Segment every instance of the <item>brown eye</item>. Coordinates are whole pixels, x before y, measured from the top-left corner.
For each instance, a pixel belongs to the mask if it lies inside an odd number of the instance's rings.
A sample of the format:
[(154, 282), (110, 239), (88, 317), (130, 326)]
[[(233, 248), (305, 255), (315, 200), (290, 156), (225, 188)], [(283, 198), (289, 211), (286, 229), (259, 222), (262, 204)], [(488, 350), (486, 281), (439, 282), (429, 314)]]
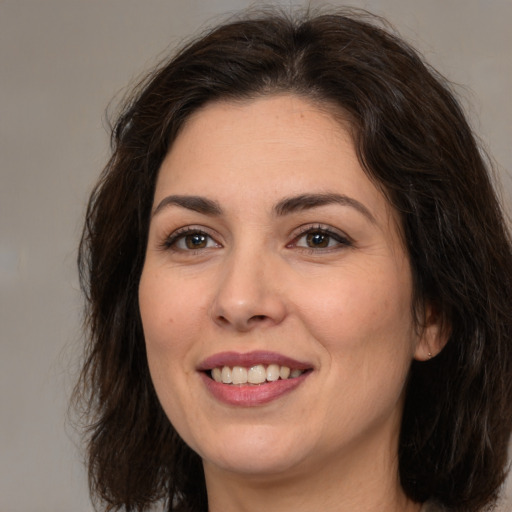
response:
[(184, 238), (184, 243), (187, 248), (192, 250), (197, 249), (201, 249), (206, 247), (208, 242), (208, 238), (206, 235), (199, 233), (193, 233), (195, 234), (186, 235)]
[(347, 248), (353, 245), (350, 239), (342, 234), (326, 228), (314, 227), (304, 232), (295, 239), (290, 246), (300, 248), (312, 250), (316, 250), (320, 253), (324, 250), (333, 250)]
[(324, 248), (328, 247), (331, 238), (328, 234), (320, 232), (313, 232), (306, 235), (306, 243), (308, 247), (313, 248)]
[(185, 230), (181, 230), (171, 235), (166, 241), (164, 247), (167, 249), (184, 252), (190, 251), (194, 251), (213, 248), (217, 248), (222, 247), (212, 237), (205, 232), (193, 229), (187, 229)]

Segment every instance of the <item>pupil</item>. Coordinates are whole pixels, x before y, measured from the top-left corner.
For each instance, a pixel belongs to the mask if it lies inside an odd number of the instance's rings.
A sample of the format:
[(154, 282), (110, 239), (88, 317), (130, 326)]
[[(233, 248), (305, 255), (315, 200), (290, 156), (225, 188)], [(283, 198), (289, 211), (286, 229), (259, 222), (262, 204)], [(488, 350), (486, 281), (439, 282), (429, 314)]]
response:
[(193, 234), (195, 235), (190, 235), (186, 237), (186, 244), (188, 248), (193, 249), (201, 248), (205, 246), (206, 244), (206, 237), (205, 235), (197, 234)]
[(327, 247), (329, 241), (329, 237), (327, 235), (320, 233), (312, 233), (307, 236), (307, 239), (308, 245), (316, 247)]

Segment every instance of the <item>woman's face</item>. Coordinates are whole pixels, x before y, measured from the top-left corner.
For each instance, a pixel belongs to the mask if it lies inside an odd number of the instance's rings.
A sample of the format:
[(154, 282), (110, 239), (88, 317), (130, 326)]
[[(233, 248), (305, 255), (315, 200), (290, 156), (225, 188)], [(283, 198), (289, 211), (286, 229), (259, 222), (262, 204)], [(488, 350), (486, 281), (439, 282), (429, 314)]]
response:
[(396, 216), (380, 191), (371, 183), (358, 162), (350, 135), (337, 120), (313, 105), (294, 95), (277, 95), (240, 103), (212, 103), (190, 118), (161, 166), (155, 193), (146, 258), (140, 283), (139, 297), (149, 365), (156, 392), (169, 419), (187, 444), (203, 458), (206, 473), (217, 471), (259, 475), (309, 472), (335, 464), (373, 462), (396, 456), (404, 387), (411, 359), (428, 353), (424, 334), (420, 337), (412, 319), (412, 286), (409, 260), (400, 238)]

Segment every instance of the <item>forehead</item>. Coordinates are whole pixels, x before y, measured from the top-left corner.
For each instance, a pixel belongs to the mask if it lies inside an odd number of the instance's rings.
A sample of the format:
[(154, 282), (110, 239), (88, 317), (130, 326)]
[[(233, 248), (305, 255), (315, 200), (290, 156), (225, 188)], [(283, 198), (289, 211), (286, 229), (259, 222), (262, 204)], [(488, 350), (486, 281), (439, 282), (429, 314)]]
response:
[(220, 102), (210, 103), (193, 114), (186, 122), (161, 166), (155, 194), (155, 204), (168, 194), (212, 194), (216, 200), (233, 202), (237, 197), (242, 203), (258, 196), (259, 200), (278, 200), (280, 196), (288, 196), (306, 193), (337, 193), (349, 195), (366, 204), (379, 217), (387, 214), (388, 205), (383, 195), (368, 178), (359, 163), (348, 125), (329, 105), (321, 106), (297, 96), (288, 94), (270, 96), (238, 102)]

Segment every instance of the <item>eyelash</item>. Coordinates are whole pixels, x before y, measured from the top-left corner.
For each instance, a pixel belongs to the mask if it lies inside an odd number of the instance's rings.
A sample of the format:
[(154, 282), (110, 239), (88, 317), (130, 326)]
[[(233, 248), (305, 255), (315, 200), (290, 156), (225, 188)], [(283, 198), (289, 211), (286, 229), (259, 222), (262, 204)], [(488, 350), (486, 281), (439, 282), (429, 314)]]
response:
[(177, 247), (178, 242), (185, 239), (187, 236), (196, 235), (204, 237), (210, 240), (214, 241), (217, 246), (220, 246), (209, 233), (199, 228), (189, 227), (181, 228), (174, 232), (165, 239), (162, 245), (162, 249), (167, 250), (172, 250), (176, 251), (189, 252), (195, 254), (196, 252), (204, 250), (206, 247), (197, 248), (195, 249), (191, 248), (185, 249)]
[[(353, 242), (349, 237), (334, 230), (326, 226), (320, 225), (315, 225), (313, 226), (309, 225), (301, 228), (299, 232), (289, 244), (287, 244), (287, 247), (295, 247), (310, 254), (318, 253), (319, 251), (326, 252), (334, 251), (353, 246)], [(319, 247), (299, 246), (298, 243), (301, 239), (310, 235), (316, 235), (318, 234), (329, 238), (329, 242), (333, 240), (337, 245), (324, 247)]]
[[(349, 247), (353, 246), (353, 242), (345, 235), (343, 235), (325, 226), (319, 225), (301, 227), (299, 232), (294, 237), (292, 241), (285, 246), (288, 248), (296, 248), (311, 254), (322, 252), (327, 252), (339, 250), (341, 248)], [(178, 248), (177, 244), (188, 236), (194, 235), (206, 238), (215, 243), (216, 247), (222, 247), (209, 233), (199, 228), (189, 227), (185, 227), (177, 230), (167, 237), (162, 244), (162, 249), (186, 252), (193, 254), (212, 247), (188, 248)], [(297, 244), (301, 239), (309, 235), (320, 235), (328, 238), (329, 245), (334, 239), (336, 246), (316, 247), (301, 246)]]

